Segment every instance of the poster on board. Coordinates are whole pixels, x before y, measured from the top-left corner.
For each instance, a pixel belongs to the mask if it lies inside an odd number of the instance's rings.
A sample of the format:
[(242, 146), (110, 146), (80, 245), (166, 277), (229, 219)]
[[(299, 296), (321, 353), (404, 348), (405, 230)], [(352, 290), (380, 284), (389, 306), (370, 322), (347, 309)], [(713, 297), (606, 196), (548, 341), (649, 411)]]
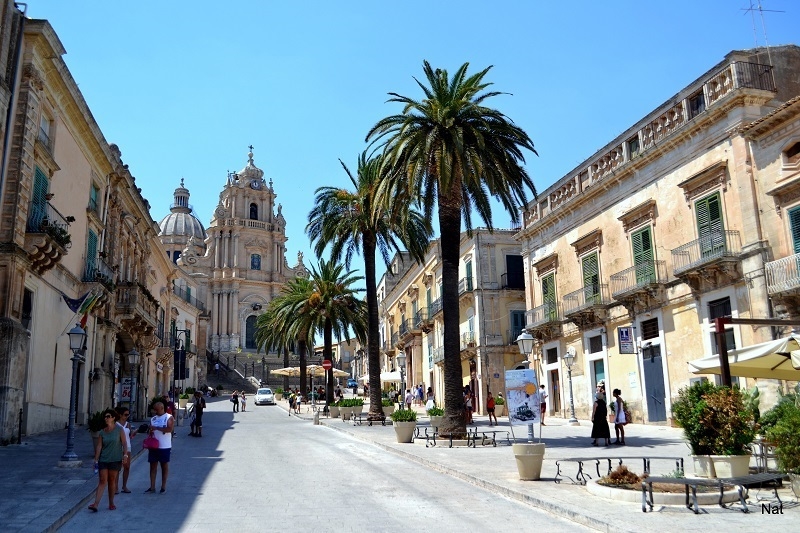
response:
[(636, 349), (635, 342), (633, 336), (633, 327), (617, 327), (618, 335), (619, 354), (636, 354)]
[(541, 421), (539, 388), (534, 370), (505, 370), (506, 398), (509, 420), (512, 425), (538, 425)]

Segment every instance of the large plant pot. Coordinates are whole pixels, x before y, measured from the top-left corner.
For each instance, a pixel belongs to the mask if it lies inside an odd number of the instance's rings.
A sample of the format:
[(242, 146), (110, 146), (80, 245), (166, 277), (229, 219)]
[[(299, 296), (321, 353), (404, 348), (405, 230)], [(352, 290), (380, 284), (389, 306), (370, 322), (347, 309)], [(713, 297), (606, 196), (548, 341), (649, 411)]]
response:
[(717, 479), (718, 478), (725, 478), (745, 476), (749, 474), (750, 455), (739, 455), (725, 456), (711, 455)]
[(715, 478), (716, 476), (714, 465), (709, 455), (692, 455), (694, 470), (695, 476), (703, 478)]
[(430, 423), (431, 427), (436, 428), (438, 429), (444, 417), (445, 416), (430, 416)]
[(340, 407), (339, 409), (342, 420), (350, 420), (352, 416), (353, 408), (351, 407)]
[(392, 422), (396, 433), (397, 443), (409, 443), (413, 442), (414, 432), (415, 432), (416, 422)]
[(352, 406), (352, 411), (353, 415), (361, 415), (363, 411), (363, 405)]
[(188, 398), (186, 399), (179, 399), (179, 407), (180, 409), (184, 409), (188, 403), (189, 399)]
[(792, 491), (794, 492), (795, 497), (800, 498), (800, 474), (793, 474), (792, 473), (788, 474), (789, 478), (790, 478)]
[(382, 410), (385, 416), (388, 417), (393, 413), (395, 409), (394, 405), (390, 406), (382, 406)]
[(275, 393), (275, 397), (276, 401), (281, 401), (283, 398), (283, 394), (281, 393)]
[(520, 480), (540, 480), (542, 466), (545, 450), (545, 443), (520, 443), (511, 445), (516, 461)]
[(495, 416), (498, 417), (504, 416), (505, 412), (505, 404), (501, 404), (503, 405), (496, 405), (495, 408)]
[(341, 407), (333, 405), (329, 406), (330, 417), (334, 418), (338, 418), (340, 415), (340, 408)]
[(607, 419), (608, 423), (613, 424), (615, 423), (616, 419), (616, 414), (614, 413), (610, 413), (607, 415)]

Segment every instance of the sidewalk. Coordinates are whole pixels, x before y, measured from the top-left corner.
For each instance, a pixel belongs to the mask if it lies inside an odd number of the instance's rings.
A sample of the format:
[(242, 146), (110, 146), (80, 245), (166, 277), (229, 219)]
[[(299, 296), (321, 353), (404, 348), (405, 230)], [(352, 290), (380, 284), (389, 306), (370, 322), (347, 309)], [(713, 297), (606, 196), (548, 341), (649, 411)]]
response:
[[(758, 498), (767, 499), (773, 497), (772, 490), (751, 489), (749, 497), (750, 514), (721, 508), (715, 504), (701, 507), (701, 515), (696, 515), (682, 506), (655, 506), (654, 513), (642, 513), (640, 498), (633, 502), (614, 501), (592, 495), (583, 485), (575, 485), (566, 477), (559, 483), (554, 482), (557, 471), (555, 460), (579, 457), (603, 458), (626, 457), (683, 457), (687, 473), (691, 475), (692, 465), (688, 447), (680, 429), (663, 426), (629, 424), (626, 428), (626, 446), (592, 447), (590, 438), (591, 422), (582, 420), (579, 427), (569, 426), (565, 419), (548, 417), (542, 431), (542, 442), (547, 443), (541, 481), (519, 481), (512, 449), (503, 441), (498, 441), (498, 447), (448, 448), (446, 443), (439, 443), (434, 447), (426, 448), (424, 439), (417, 439), (413, 444), (398, 444), (391, 425), (356, 426), (351, 422), (322, 417), (320, 421), (322, 425), (374, 444), (390, 452), (484, 488), (505, 497), (523, 502), (597, 530), (613, 532), (683, 530), (687, 531), (738, 530), (762, 526), (794, 528), (789, 524), (800, 518), (800, 507), (786, 482), (779, 493), (785, 507), (782, 515), (763, 515)], [(651, 466), (653, 475), (668, 475), (675, 470), (675, 460), (653, 460)], [(509, 430), (508, 417), (501, 417), (499, 427), (489, 427), (487, 416), (475, 416), (478, 431)], [(428, 419), (423, 407), (414, 407), (418, 414), (418, 426), (429, 426)], [(514, 429), (518, 441), (526, 441), (528, 429), (517, 425)], [(642, 461), (626, 459), (625, 463), (638, 473), (642, 472)], [(574, 477), (578, 466), (567, 462), (561, 473)], [(311, 420), (314, 414), (304, 409), (299, 417)], [(587, 472), (593, 480), (598, 477), (593, 466)], [(278, 405), (288, 410), (288, 402), (282, 401)]]

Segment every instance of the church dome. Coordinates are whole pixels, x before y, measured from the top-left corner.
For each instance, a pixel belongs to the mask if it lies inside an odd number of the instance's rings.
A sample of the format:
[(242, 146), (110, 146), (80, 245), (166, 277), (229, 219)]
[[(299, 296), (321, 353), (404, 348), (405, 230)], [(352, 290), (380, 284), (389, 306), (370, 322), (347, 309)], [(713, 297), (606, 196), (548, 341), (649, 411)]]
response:
[(183, 237), (187, 240), (191, 237), (202, 243), (206, 238), (206, 232), (201, 222), (193, 215), (191, 207), (188, 202), (189, 198), (189, 193), (188, 189), (184, 188), (184, 183), (182, 178), (180, 187), (175, 190), (174, 197), (174, 202), (170, 209), (171, 213), (161, 220), (159, 224), (160, 231), (158, 236), (168, 236)]
[(254, 164), (252, 147), (251, 145), (248, 155), (248, 163), (238, 174), (239, 179), (248, 180), (260, 180), (264, 177), (264, 172)]

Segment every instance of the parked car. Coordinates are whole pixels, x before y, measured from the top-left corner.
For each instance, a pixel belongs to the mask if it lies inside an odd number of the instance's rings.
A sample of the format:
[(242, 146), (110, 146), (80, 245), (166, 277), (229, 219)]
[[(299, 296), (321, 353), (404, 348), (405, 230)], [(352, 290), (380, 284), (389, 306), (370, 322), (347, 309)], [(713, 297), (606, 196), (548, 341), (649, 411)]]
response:
[(276, 404), (274, 395), (273, 391), (269, 388), (259, 388), (256, 393), (254, 400), (255, 405), (274, 405)]
[(358, 387), (358, 383), (356, 380), (352, 379), (348, 379), (347, 383), (347, 387), (348, 389), (352, 389), (354, 387)]

